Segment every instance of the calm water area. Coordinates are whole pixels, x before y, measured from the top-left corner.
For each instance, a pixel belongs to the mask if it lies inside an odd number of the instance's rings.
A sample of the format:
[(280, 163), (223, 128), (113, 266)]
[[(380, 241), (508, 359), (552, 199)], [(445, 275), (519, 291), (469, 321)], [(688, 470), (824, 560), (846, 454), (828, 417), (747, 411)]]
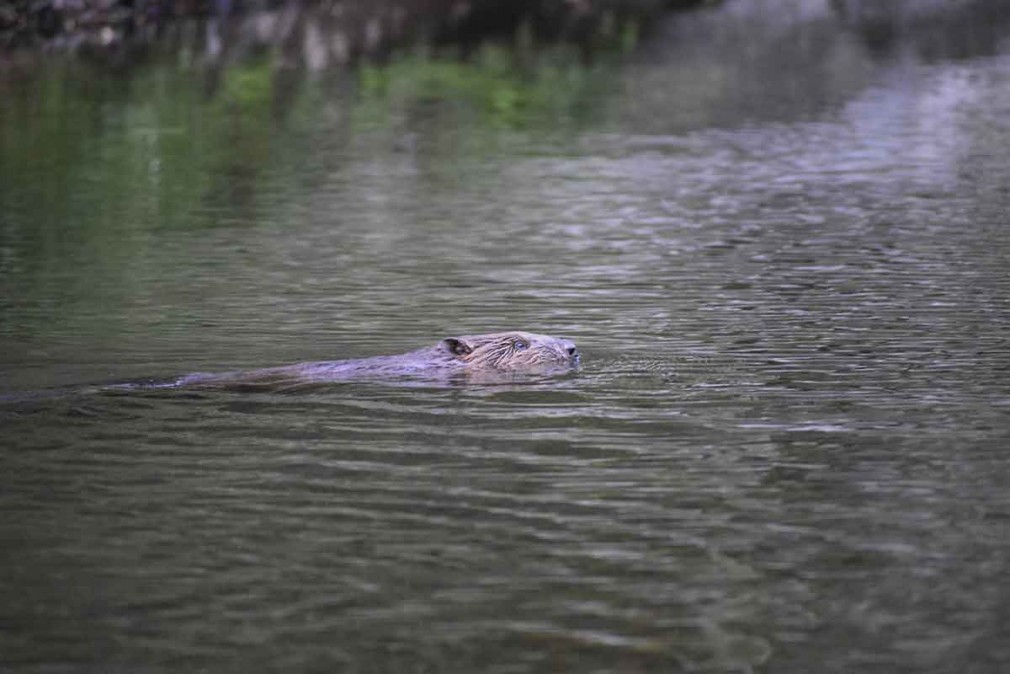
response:
[[(662, 19), (591, 54), (564, 44), (537, 47), (527, 39), (481, 45), (462, 58), (418, 47), (348, 69), (325, 63), (312, 32), (298, 50), (217, 45), (209, 27), (188, 24), (127, 61), (56, 53), (6, 60), (0, 78), (0, 671), (31, 672), (1006, 672), (1010, 662), (1010, 11), (998, 2), (891, 2), (889, 15), (861, 14), (856, 0), (731, 0)], [(549, 380), (481, 385), (345, 382), (305, 392), (94, 391), (96, 383), (402, 352), (454, 335), (512, 328), (569, 337), (582, 349), (582, 370)]]

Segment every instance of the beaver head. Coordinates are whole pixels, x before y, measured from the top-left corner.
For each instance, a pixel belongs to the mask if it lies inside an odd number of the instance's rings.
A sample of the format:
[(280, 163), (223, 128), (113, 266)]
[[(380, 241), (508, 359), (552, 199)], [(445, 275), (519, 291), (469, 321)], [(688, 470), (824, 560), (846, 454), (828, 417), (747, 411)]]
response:
[(573, 368), (579, 365), (580, 355), (574, 343), (570, 341), (546, 335), (516, 331), (508, 332), (460, 336), (443, 339), (439, 345), (455, 358), (463, 362), (467, 370), (528, 371), (532, 372), (560, 368)]

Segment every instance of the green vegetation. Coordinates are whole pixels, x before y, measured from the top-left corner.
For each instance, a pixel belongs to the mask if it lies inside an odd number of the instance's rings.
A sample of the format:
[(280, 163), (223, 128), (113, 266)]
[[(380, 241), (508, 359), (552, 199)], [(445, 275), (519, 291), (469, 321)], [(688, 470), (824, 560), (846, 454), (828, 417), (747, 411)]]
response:
[(390, 116), (424, 106), (439, 106), (454, 122), (497, 129), (531, 130), (542, 129), (546, 131), (585, 124), (601, 111), (597, 106), (601, 90), (607, 85), (606, 65), (584, 65), (573, 51), (557, 50), (545, 53), (531, 62), (517, 66), (515, 54), (501, 46), (486, 46), (468, 62), (435, 58), (422, 54), (405, 55), (384, 66), (366, 66), (361, 69), (361, 106), (358, 117), (364, 125), (388, 123)]
[[(309, 141), (321, 127), (331, 126), (335, 142), (351, 143), (354, 136), (373, 132), (433, 134), (427, 146), (438, 152), (477, 151), (503, 133), (550, 139), (603, 121), (615, 66), (603, 58), (587, 66), (573, 48), (554, 48), (539, 52), (487, 45), (466, 61), (415, 53), (399, 56), (384, 65), (362, 65), (353, 95), (335, 91), (327, 80), (298, 80), (295, 87), (278, 90), (293, 73), (280, 71), (270, 54), (208, 74), (171, 60), (134, 67), (125, 75), (71, 61), (50, 63), (27, 82), (0, 84), (6, 103), (0, 110), (0, 209), (32, 219), (31, 231), (52, 223), (66, 237), (65, 222), (75, 219), (80, 227), (185, 229), (217, 224), (207, 207), (222, 199), (255, 211), (258, 179), (283, 167), (316, 160), (320, 150)], [(451, 130), (455, 137), (472, 136), (478, 142), (442, 145), (441, 130)], [(212, 88), (206, 83), (211, 76), (219, 78)]]

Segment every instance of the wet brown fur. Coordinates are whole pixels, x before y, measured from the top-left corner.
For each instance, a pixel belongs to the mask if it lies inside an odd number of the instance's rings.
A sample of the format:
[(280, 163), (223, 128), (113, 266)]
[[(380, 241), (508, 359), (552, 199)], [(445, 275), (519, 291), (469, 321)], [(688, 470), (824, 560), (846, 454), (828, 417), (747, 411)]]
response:
[(573, 342), (553, 337), (531, 333), (515, 331), (447, 338), (441, 342), (464, 363), (467, 369), (492, 369), (506, 371), (532, 370), (545, 365), (571, 366), (578, 358), (578, 352)]

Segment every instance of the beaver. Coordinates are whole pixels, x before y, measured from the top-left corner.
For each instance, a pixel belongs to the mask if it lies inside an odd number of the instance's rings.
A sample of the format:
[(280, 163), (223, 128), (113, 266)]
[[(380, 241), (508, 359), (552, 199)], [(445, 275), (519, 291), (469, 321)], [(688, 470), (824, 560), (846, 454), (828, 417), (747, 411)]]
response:
[(578, 368), (582, 359), (574, 342), (552, 336), (520, 331), (448, 337), (431, 346), (402, 354), (344, 360), (312, 362), (238, 372), (189, 374), (159, 385), (175, 388), (213, 388), (239, 390), (275, 390), (359, 379), (387, 379), (454, 380), (485, 382), (507, 381), (518, 376), (558, 374)]

